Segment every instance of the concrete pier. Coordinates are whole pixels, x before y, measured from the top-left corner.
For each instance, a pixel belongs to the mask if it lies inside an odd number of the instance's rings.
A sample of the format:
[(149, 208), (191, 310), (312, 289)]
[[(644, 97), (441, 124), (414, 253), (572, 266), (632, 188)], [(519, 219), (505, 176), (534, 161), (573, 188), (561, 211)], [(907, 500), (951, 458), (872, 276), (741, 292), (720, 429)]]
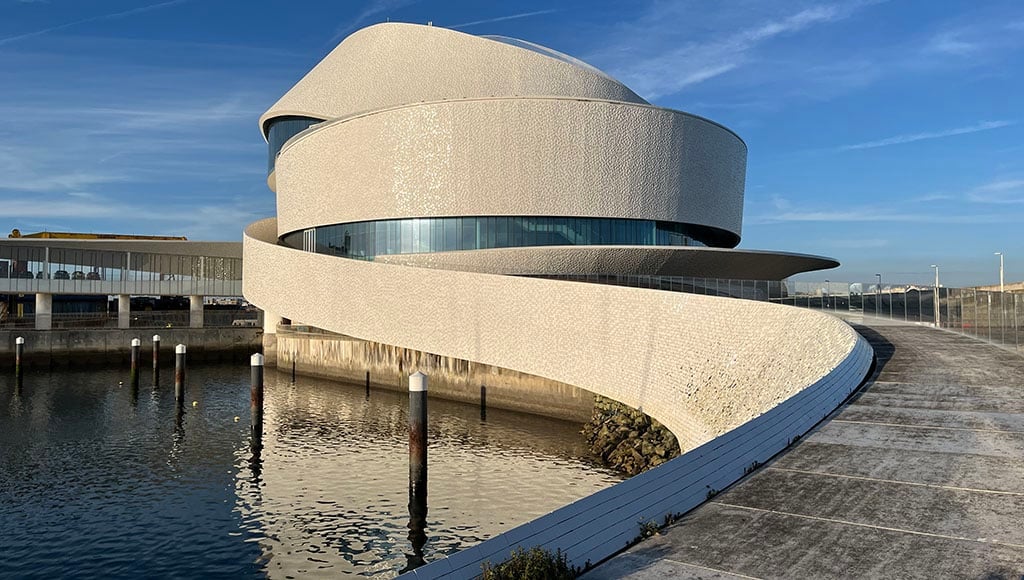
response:
[(118, 296), (118, 329), (126, 329), (130, 328), (130, 295), (122, 294)]
[(35, 293), (35, 329), (40, 330), (49, 330), (52, 326), (52, 294), (46, 293)]
[(203, 296), (193, 295), (189, 297), (190, 304), (189, 319), (191, 329), (192, 328), (202, 328), (204, 324), (204, 309)]
[(851, 402), (794, 447), (656, 536), (609, 560), (583, 577), (591, 579), (632, 578), (1021, 578), (1024, 571), (1024, 437), (1024, 357), (968, 337), (921, 326), (867, 319), (854, 327), (873, 344), (878, 362), (873, 378)]

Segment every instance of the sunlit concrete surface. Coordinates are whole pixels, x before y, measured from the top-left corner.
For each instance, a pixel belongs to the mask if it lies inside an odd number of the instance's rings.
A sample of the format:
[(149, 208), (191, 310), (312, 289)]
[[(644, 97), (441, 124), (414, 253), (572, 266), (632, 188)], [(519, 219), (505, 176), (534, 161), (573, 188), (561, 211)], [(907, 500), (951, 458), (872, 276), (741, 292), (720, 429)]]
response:
[(974, 339), (925, 327), (868, 318), (854, 327), (872, 343), (879, 361), (874, 377), (847, 407), (784, 455), (651, 539), (606, 562), (584, 577), (592, 580), (618, 578), (954, 578), (1019, 579), (1024, 570), (1024, 357)]

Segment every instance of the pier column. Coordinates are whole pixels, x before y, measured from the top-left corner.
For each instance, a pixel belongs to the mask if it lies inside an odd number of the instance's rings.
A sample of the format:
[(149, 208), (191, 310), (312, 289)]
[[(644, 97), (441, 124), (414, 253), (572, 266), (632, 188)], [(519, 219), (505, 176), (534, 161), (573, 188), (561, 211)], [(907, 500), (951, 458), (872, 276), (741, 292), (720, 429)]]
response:
[(118, 329), (125, 329), (130, 328), (130, 310), (131, 306), (130, 301), (130, 295), (126, 294), (120, 294), (118, 297)]
[(48, 330), (52, 328), (52, 294), (44, 293), (35, 293), (35, 329), (40, 330)]
[(190, 303), (190, 328), (202, 328), (204, 324), (204, 315), (203, 296), (193, 295), (189, 297)]
[(263, 329), (264, 335), (271, 334), (276, 334), (277, 325), (282, 322), (282, 318), (274, 313), (267, 311), (263, 311)]
[(266, 358), (266, 364), (276, 366), (278, 362), (277, 357), (277, 340), (276, 333), (278, 325), (283, 319), (275, 313), (267, 311), (262, 311), (263, 321), (263, 334), (262, 339), (263, 353)]

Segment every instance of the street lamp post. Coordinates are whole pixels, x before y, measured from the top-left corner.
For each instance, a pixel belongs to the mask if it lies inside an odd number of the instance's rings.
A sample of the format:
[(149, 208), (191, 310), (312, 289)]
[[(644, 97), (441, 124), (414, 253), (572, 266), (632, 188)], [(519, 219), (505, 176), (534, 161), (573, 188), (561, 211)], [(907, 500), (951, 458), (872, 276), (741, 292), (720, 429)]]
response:
[(996, 252), (993, 254), (999, 256), (1000, 264), (999, 272), (1000, 288), (1000, 292), (1004, 292), (1004, 256), (1002, 252)]
[(825, 287), (823, 295), (823, 308), (828, 310), (830, 300), (829, 293), (830, 287), (829, 289), (830, 280), (825, 279)]
[(876, 288), (876, 316), (881, 316), (881, 292), (882, 278), (880, 273), (875, 273), (878, 280)]
[(939, 277), (939, 266), (933, 263), (930, 267), (934, 268), (935, 272), (935, 285), (933, 302), (935, 318), (935, 323), (936, 327), (940, 327), (940, 321), (939, 290), (940, 286)]

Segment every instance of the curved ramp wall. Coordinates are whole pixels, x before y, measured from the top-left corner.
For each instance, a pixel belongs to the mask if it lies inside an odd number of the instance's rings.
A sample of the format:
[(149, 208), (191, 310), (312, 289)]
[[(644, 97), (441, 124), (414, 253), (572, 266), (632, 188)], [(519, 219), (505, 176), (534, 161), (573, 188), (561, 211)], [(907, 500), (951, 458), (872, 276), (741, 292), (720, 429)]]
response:
[(251, 224), (245, 234), (244, 295), (265, 309), (358, 338), (494, 365), (576, 385), (642, 410), (672, 429), (688, 452), (673, 461), (408, 574), (418, 578), (471, 578), (479, 574), (482, 561), (502, 562), (515, 547), (561, 548), (576, 566), (599, 562), (617, 552), (639, 534), (639, 524), (692, 509), (789, 445), (829, 413), (858, 386), (870, 367), (873, 353), (867, 343), (842, 321), (821, 313), (760, 302), (632, 288), (414, 267), (339, 258), (278, 246), (276, 219)]
[(643, 410), (673, 430), (685, 448), (693, 448), (767, 411), (828, 374), (850, 356), (860, 339), (843, 321), (816, 312), (782, 307), (774, 304), (632, 288), (488, 274), (411, 267), (347, 259), (297, 250), (278, 245), (275, 219), (259, 221), (246, 231), (243, 291), (248, 300), (276, 314), (363, 339), (501, 367), (572, 384)]
[(574, 385), (642, 410), (671, 429), (689, 453), (663, 466), (410, 574), (417, 577), (475, 577), (483, 560), (501, 561), (515, 545), (562, 547), (577, 566), (607, 558), (638, 534), (638, 519), (656, 519), (690, 509), (804, 433), (858, 385), (870, 363), (870, 347), (843, 322), (823, 314), (765, 303), (626, 287), (513, 276), (520, 269), (621, 267), (631, 270), (719, 272), (760, 258), (766, 275), (789, 268), (829, 267), (828, 260), (804, 256), (698, 253), (606, 247), (565, 249), (521, 248), (500, 253), (482, 252), (363, 261), (279, 246), (281, 236), (303, 231), (303, 247), (317, 249), (316, 227), (363, 221), (444, 217), (526, 216), (631, 219), (699, 225), (706, 245), (731, 248), (740, 241), (747, 146), (734, 132), (704, 118), (651, 106), (612, 78), (566, 56), (520, 41), (481, 38), (432, 27), (387, 24), (357, 31), (260, 118), (264, 130), (273, 119), (283, 124), (270, 148), (273, 171), (267, 181), (278, 194), (278, 218), (252, 224), (245, 233), (243, 291), (249, 301), (275, 314), (365, 340), (500, 367)]

